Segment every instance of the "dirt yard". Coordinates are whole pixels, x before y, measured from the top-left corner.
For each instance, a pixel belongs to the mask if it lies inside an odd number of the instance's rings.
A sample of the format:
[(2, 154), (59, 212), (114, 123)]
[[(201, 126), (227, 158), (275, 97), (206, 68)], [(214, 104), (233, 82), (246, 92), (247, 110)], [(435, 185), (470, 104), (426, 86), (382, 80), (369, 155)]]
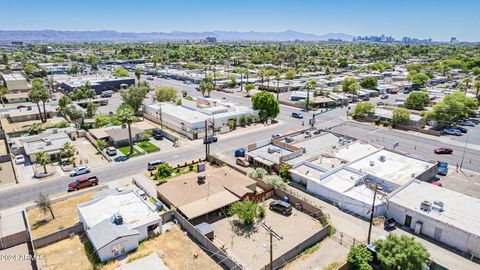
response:
[(77, 166), (83, 165), (87, 165), (92, 168), (106, 165), (108, 162), (103, 156), (102, 154), (98, 153), (97, 149), (85, 138), (79, 138), (73, 142), (78, 152), (77, 158), (76, 162)]
[(35, 239), (65, 228), (73, 226), (79, 222), (78, 214), (76, 205), (91, 200), (95, 192), (92, 191), (61, 201), (52, 204), (52, 209), (56, 219), (52, 219), (50, 212), (42, 212), (39, 208), (35, 208), (27, 212), (28, 219), (30, 224), (32, 237)]
[(36, 250), (36, 255), (41, 256), (44, 260), (39, 261), (39, 270), (55, 270), (59, 269), (66, 270), (87, 270), (94, 269), (93, 265), (86, 254), (84, 242), (89, 240), (82, 235), (76, 235), (71, 238), (68, 238), (42, 248)]
[[(139, 247), (135, 252), (128, 254), (127, 263), (146, 256), (155, 251), (158, 253), (170, 270), (195, 269), (223, 269), (212, 259), (195, 243), (186, 235), (182, 231), (177, 225), (171, 231), (164, 233), (157, 237), (148, 240), (141, 243)], [(113, 268), (107, 267), (102, 269), (108, 270)], [(194, 254), (198, 254), (198, 258), (194, 258)]]
[(13, 169), (11, 160), (6, 162), (0, 163), (0, 185), (9, 184), (14, 184), (16, 183)]

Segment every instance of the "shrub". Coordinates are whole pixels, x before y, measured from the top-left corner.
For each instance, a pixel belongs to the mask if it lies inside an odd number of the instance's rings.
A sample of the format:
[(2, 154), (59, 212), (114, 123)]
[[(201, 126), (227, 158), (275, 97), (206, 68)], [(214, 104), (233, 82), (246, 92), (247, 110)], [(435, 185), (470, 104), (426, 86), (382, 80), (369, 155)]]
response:
[(390, 122), (386, 120), (382, 122), (382, 124), (384, 127), (388, 127), (390, 123), (388, 123)]
[(368, 270), (373, 269), (370, 265), (373, 259), (373, 257), (370, 251), (363, 245), (359, 244), (360, 245), (356, 245), (351, 248), (348, 254), (347, 261), (351, 264), (352, 264), (354, 269)]
[(267, 175), (263, 177), (263, 179), (264, 181), (273, 188), (282, 190), (286, 187), (286, 183), (283, 181), (282, 177), (274, 175)]
[(194, 167), (194, 165), (193, 164), (189, 164), (189, 170), (192, 171)]
[(161, 179), (169, 177), (173, 173), (173, 169), (169, 164), (165, 163), (162, 163), (157, 169), (156, 174), (157, 178)]
[(279, 169), (279, 174), (283, 179), (288, 180), (289, 178), (289, 171), (290, 167), (289, 165), (284, 163), (284, 164), (281, 165)]
[(381, 121), (381, 120), (377, 118), (378, 119), (374, 119), (374, 124), (376, 125), (380, 125)]
[(254, 223), (256, 220), (261, 218), (261, 212), (263, 211), (263, 216), (265, 210), (260, 210), (262, 206), (257, 204), (254, 202), (247, 199), (247, 200), (236, 202), (230, 206), (228, 210), (228, 214), (232, 216), (236, 215), (242, 223), (246, 225), (250, 225)]
[(262, 178), (268, 174), (268, 172), (263, 168), (259, 167), (255, 169), (256, 174), (257, 172), (257, 177), (261, 179), (264, 179)]

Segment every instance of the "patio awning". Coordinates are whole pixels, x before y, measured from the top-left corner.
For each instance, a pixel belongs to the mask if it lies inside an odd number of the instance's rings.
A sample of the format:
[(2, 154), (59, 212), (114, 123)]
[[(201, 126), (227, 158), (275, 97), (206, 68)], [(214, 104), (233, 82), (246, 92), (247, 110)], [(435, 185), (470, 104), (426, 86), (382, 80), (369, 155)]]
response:
[(259, 163), (263, 164), (270, 167), (274, 165), (274, 163), (261, 157), (254, 157), (254, 160)]
[(178, 208), (189, 220), (198, 217), (216, 210), (229, 205), (239, 200), (239, 198), (234, 195), (230, 192), (225, 190), (221, 192), (217, 193), (205, 198), (198, 200), (182, 206)]

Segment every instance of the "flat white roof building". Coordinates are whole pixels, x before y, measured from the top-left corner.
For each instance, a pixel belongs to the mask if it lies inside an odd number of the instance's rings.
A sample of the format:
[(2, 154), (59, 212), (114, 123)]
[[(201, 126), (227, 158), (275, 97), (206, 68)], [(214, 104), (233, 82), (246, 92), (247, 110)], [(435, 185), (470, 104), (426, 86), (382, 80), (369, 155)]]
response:
[(427, 183), (422, 181), (414, 180), (407, 185), (390, 194), (388, 198), (387, 215), (394, 218), (398, 223), (405, 226), (414, 231), (418, 234), (422, 234), (462, 251), (480, 258), (480, 200), (476, 198)]
[(25, 91), (29, 89), (30, 88), (25, 77), (22, 74), (18, 73), (12, 73), (10, 74), (2, 74), (2, 76), (8, 91), (11, 92)]
[(371, 154), (380, 150), (382, 149), (371, 144), (358, 141), (357, 141), (338, 149), (335, 153), (335, 157), (342, 160), (349, 162), (355, 161), (359, 159), (367, 156)]

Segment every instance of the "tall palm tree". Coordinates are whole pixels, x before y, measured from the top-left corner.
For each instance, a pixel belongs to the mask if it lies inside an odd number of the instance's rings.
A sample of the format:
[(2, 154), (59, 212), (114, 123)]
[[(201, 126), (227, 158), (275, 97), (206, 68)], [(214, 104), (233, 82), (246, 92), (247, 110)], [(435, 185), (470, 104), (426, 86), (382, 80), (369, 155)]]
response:
[(277, 82), (277, 102), (279, 99), (279, 82), (281, 78), (281, 73), (279, 71), (275, 71), (274, 75)]
[(39, 117), (42, 122), (44, 122), (42, 112), (40, 106), (41, 97), (40, 94), (38, 82), (35, 82), (36, 79), (34, 79), (32, 83), (32, 89), (30, 90), (28, 94), (28, 99), (29, 97), (30, 101), (36, 104), (38, 109)]
[(8, 93), (6, 92), (8, 92), (6, 87), (0, 86), (0, 100), (3, 106), (4, 107), (5, 107), (4, 100), (3, 100), (5, 95)]
[(127, 124), (128, 128), (129, 139), (130, 149), (129, 155), (132, 155), (134, 152), (132, 136), (131, 131), (131, 124), (135, 122), (136, 120), (133, 109), (129, 106), (122, 106), (118, 111), (118, 118), (122, 124)]
[(310, 90), (311, 90), (315, 89), (317, 82), (318, 81), (311, 79), (313, 80), (309, 80), (304, 86), (304, 90), (305, 88), (307, 91), (306, 109), (307, 113), (309, 111), (310, 95)]
[(50, 164), (51, 162), (50, 157), (46, 152), (43, 151), (37, 152), (35, 156), (36, 162), (38, 164), (44, 167), (44, 173), (47, 174), (47, 169), (46, 165)]
[(137, 84), (141, 83), (140, 82), (141, 75), (141, 71), (140, 68), (136, 67), (138, 68), (135, 68), (134, 73), (137, 79)]

